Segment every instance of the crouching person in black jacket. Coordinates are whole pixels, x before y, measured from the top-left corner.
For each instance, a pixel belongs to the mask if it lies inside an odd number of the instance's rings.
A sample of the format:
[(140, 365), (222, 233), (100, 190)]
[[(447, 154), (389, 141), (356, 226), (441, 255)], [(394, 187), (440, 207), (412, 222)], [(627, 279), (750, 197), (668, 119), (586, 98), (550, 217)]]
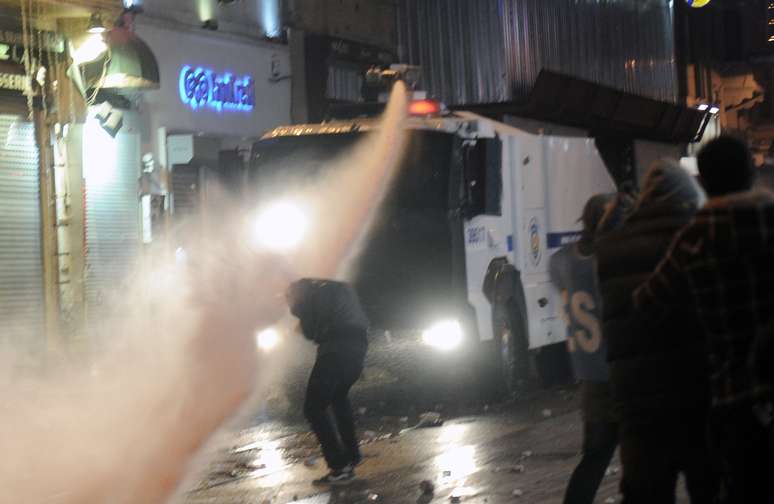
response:
[[(316, 360), (309, 379), (304, 406), (304, 413), (319, 441), (330, 473), (313, 483), (317, 485), (344, 484), (354, 480), (354, 467), (360, 463), (361, 459), (351, 406), (348, 397), (349, 390), (361, 375), (368, 344), (367, 337), (368, 321), (354, 290), (350, 285), (336, 281), (317, 279), (301, 279), (291, 285), (288, 291), (288, 301), (291, 313), (299, 319), (304, 337), (318, 344)], [(329, 407), (333, 414), (329, 415)]]

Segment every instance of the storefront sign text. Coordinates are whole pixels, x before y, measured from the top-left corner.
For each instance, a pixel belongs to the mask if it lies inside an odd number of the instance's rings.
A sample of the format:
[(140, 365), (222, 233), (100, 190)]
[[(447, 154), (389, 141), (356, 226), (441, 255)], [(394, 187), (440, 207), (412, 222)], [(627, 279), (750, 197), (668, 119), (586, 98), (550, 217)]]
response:
[(218, 111), (229, 110), (251, 111), (255, 105), (255, 88), (253, 79), (249, 76), (236, 77), (228, 72), (218, 73), (207, 69), (184, 66), (181, 70), (179, 77), (179, 91), (181, 100), (195, 110), (207, 107)]
[(0, 89), (3, 89), (17, 91), (25, 91), (27, 86), (27, 79), (25, 75), (6, 73), (0, 73)]

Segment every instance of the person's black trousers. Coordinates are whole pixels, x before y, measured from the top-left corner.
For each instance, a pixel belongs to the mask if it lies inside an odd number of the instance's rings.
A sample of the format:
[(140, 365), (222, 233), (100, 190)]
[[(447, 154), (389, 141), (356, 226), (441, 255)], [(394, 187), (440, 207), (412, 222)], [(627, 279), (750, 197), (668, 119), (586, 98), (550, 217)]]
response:
[(584, 422), (584, 435), (581, 461), (575, 469), (570, 479), (564, 498), (564, 504), (592, 504), (598, 489), (613, 456), (618, 443), (618, 424), (607, 422)]
[(716, 465), (709, 447), (707, 432), (707, 412), (703, 407), (692, 410), (674, 410), (665, 415), (663, 413), (651, 416), (643, 414), (640, 418), (623, 418), (621, 423), (620, 454), (623, 470), (621, 484), (622, 504), (674, 504), (678, 474), (683, 473), (692, 504), (709, 504), (715, 502), (719, 484)]
[(592, 504), (598, 489), (618, 445), (619, 428), (614, 415), (608, 382), (601, 383), (585, 382), (581, 385), (582, 403), (582, 413), (584, 418), (583, 433), (582, 459), (572, 474), (565, 493), (564, 504)]
[(732, 407), (715, 408), (711, 415), (711, 440), (721, 464), (724, 483), (720, 501), (725, 504), (749, 503), (753, 504), (774, 504), (774, 455), (768, 442), (768, 433), (755, 416), (750, 403), (746, 402), (741, 405)]
[(350, 349), (344, 349), (318, 356), (309, 379), (304, 407), (304, 414), (320, 442), (324, 458), (331, 470), (339, 470), (350, 464), (356, 465), (361, 458), (353, 414), (348, 396), (350, 389), (362, 374), (365, 349), (357, 347)]

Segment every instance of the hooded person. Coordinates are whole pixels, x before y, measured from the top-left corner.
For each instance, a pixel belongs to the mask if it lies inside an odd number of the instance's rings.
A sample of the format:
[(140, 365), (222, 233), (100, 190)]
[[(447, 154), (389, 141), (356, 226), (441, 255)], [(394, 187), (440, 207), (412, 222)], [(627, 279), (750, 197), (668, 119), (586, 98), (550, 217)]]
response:
[[(291, 284), (287, 294), (290, 312), (299, 319), (303, 336), (318, 345), (316, 360), (309, 379), (304, 406), (304, 414), (320, 442), (324, 458), (330, 470), (329, 474), (313, 483), (319, 485), (347, 484), (355, 478), (354, 468), (360, 463), (361, 459), (352, 410), (348, 395), (350, 389), (361, 375), (368, 344), (367, 335), (369, 323), (354, 289), (345, 283), (321, 279), (302, 279)], [(329, 407), (333, 414), (328, 414)]]
[(710, 398), (709, 429), (711, 446), (716, 453), (722, 472), (724, 502), (743, 503), (774, 503), (774, 487), (771, 482), (774, 453), (770, 449), (767, 428), (770, 424), (768, 376), (756, 372), (768, 367), (766, 353), (772, 350), (767, 341), (769, 324), (774, 323), (774, 261), (774, 193), (753, 187), (757, 172), (746, 140), (729, 136), (721, 136), (709, 142), (698, 154), (698, 171), (710, 199), (676, 237), (663, 258), (633, 295), (634, 306), (644, 320), (661, 327), (666, 323), (673, 324), (684, 314), (698, 321), (693, 327), (701, 336), (699, 344), (708, 368)]
[(703, 346), (695, 319), (688, 313), (655, 326), (645, 323), (633, 309), (632, 294), (641, 283), (646, 280), (663, 257), (676, 233), (687, 224), (705, 201), (705, 196), (697, 181), (675, 161), (659, 160), (649, 169), (644, 178), (641, 192), (630, 214), (621, 227), (601, 236), (596, 244), (598, 282), (603, 306), (602, 318), (610, 365), (613, 396), (620, 414), (620, 453), (623, 470), (621, 489), (626, 503), (674, 503), (677, 474), (684, 473), (692, 503), (710, 502), (716, 489), (705, 439), (708, 401), (708, 386)]
[(618, 443), (618, 427), (613, 411), (613, 405), (609, 388), (609, 375), (604, 342), (600, 329), (600, 303), (594, 275), (594, 243), (600, 223), (617, 201), (614, 194), (598, 194), (589, 199), (584, 206), (580, 220), (583, 225), (579, 241), (565, 245), (550, 258), (550, 273), (552, 282), (559, 290), (562, 296), (564, 317), (567, 325), (567, 345), (575, 377), (581, 381), (581, 406), (583, 421), (583, 440), (582, 459), (572, 474), (566, 490), (564, 500), (565, 504), (592, 504)]

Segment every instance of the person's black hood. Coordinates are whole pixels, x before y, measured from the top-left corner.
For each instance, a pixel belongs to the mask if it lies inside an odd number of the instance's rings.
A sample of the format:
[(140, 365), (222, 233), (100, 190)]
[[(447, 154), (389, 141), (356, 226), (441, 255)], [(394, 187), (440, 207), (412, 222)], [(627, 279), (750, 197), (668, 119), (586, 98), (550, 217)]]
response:
[(362, 308), (355, 290), (349, 284), (325, 279), (313, 279), (305, 278), (295, 282), (289, 287), (287, 296), (290, 312), (300, 320), (304, 336), (309, 339), (318, 343), (322, 343), (329, 339), (332, 333), (343, 328), (355, 328), (367, 330), (369, 322)]

